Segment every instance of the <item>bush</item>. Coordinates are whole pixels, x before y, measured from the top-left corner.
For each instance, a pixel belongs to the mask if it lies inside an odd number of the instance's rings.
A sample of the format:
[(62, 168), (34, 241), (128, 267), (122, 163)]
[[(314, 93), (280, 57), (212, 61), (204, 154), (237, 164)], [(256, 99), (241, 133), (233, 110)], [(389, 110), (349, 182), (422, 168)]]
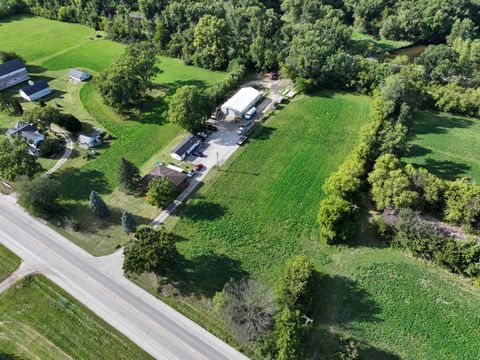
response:
[(57, 138), (51, 137), (46, 137), (44, 141), (40, 143), (39, 148), (41, 156), (46, 157), (57, 154), (58, 153), (63, 149), (63, 141)]
[(46, 218), (50, 218), (55, 215), (59, 208), (58, 200), (60, 196), (59, 188), (61, 184), (57, 181), (50, 177), (43, 176), (39, 176), (29, 180), (28, 178), (24, 178), (16, 184), (19, 195), (19, 203), (34, 215)]
[(146, 200), (148, 204), (161, 208), (169, 204), (175, 197), (177, 192), (174, 187), (170, 180), (164, 177), (159, 177), (151, 180), (148, 185), (148, 189), (146, 195)]
[(281, 303), (291, 309), (297, 309), (303, 312), (308, 312), (312, 302), (316, 276), (316, 272), (314, 267), (310, 260), (302, 256), (296, 256), (286, 264), (284, 271), (278, 283), (278, 289)]
[(320, 207), (317, 218), (317, 221), (320, 226), (320, 236), (329, 244), (333, 244), (344, 243), (348, 241), (354, 232), (356, 228), (353, 215), (354, 207), (352, 203), (346, 200), (336, 196), (331, 196), (326, 198), (320, 203)]

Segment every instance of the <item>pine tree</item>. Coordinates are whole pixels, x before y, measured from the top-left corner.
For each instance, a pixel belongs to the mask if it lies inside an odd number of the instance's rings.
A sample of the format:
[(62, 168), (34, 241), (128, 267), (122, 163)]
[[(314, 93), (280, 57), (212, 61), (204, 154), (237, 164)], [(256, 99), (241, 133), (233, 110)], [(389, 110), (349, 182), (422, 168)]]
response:
[(104, 218), (111, 214), (106, 204), (100, 196), (94, 191), (92, 191), (90, 195), (90, 207), (95, 216), (99, 218)]
[(140, 182), (141, 180), (139, 170), (132, 162), (127, 159), (122, 158), (121, 163), (119, 167), (118, 179), (120, 184), (124, 191), (128, 194), (134, 194), (139, 192), (140, 186)]
[(15, 116), (22, 116), (24, 112), (24, 111), (18, 99), (16, 98), (12, 98), (10, 102), (11, 110), (10, 110), (12, 115)]
[(137, 229), (137, 225), (135, 219), (129, 212), (125, 211), (124, 211), (121, 218), (122, 227), (123, 229), (126, 234), (134, 233)]

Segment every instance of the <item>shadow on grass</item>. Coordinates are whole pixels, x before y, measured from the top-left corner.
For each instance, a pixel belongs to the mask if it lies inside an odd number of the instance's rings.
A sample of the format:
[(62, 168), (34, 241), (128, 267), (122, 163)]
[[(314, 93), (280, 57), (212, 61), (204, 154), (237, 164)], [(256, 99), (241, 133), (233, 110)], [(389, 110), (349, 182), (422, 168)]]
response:
[(418, 116), (414, 120), (414, 125), (411, 132), (410, 131), (409, 137), (412, 138), (416, 135), (427, 134), (443, 134), (448, 132), (448, 129), (461, 128), (467, 128), (475, 125), (473, 120), (451, 115), (447, 116), (438, 113), (430, 112), (420, 112)]
[(213, 202), (201, 196), (197, 196), (189, 202), (187, 206), (182, 213), (183, 217), (188, 218), (193, 221), (200, 221), (204, 220), (211, 221), (222, 217), (227, 213), (227, 209), (221, 205)]
[(18, 356), (14, 354), (7, 353), (1, 350), (0, 351), (0, 360), (21, 360), (25, 359), (25, 358)]
[(276, 129), (268, 126), (262, 125), (258, 125), (259, 129), (257, 131), (256, 130), (252, 136), (253, 139), (258, 140), (268, 140)]
[(211, 298), (217, 291), (221, 291), (226, 283), (232, 278), (237, 279), (245, 277), (247, 274), (242, 268), (240, 262), (222, 254), (207, 253), (188, 260), (183, 256), (165, 277), (167, 281), (173, 283), (183, 296), (198, 295), (202, 295)]
[(446, 160), (435, 160), (430, 158), (426, 158), (424, 166), (432, 173), (437, 176), (446, 180), (454, 180), (458, 178), (466, 175), (471, 168), (469, 165), (452, 161)]
[(56, 178), (62, 182), (62, 197), (66, 200), (85, 200), (89, 198), (91, 191), (95, 191), (100, 194), (104, 194), (113, 191), (107, 182), (103, 173), (97, 170), (89, 170), (84, 168), (79, 169), (73, 168), (67, 168), (56, 175)]

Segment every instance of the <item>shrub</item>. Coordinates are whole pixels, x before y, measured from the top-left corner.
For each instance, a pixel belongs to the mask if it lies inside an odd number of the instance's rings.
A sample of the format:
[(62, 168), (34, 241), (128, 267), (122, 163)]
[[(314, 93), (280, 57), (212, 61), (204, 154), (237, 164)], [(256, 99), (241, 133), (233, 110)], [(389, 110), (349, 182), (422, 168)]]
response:
[(331, 196), (326, 198), (320, 203), (320, 207), (317, 218), (317, 221), (320, 226), (320, 236), (329, 244), (336, 244), (348, 241), (354, 232), (356, 228), (353, 215), (354, 207), (352, 203), (346, 200), (336, 196)]
[(34, 215), (47, 218), (50, 218), (55, 215), (59, 208), (58, 200), (60, 196), (59, 188), (60, 184), (58, 181), (50, 177), (43, 176), (39, 176), (29, 180), (28, 178), (24, 178), (16, 184), (19, 195), (19, 202), (29, 211)]
[(444, 211), (445, 220), (452, 223), (465, 226), (469, 229), (476, 225), (480, 219), (480, 186), (469, 183), (466, 179), (461, 179), (447, 184), (447, 189), (445, 193), (445, 201), (446, 203)]
[(63, 141), (57, 138), (51, 137), (46, 137), (44, 141), (40, 143), (39, 148), (41, 156), (46, 157), (57, 154), (58, 153), (63, 149)]
[(176, 191), (173, 185), (167, 178), (163, 177), (159, 177), (151, 180), (148, 185), (148, 189), (146, 195), (146, 200), (148, 204), (161, 208), (170, 203), (174, 199), (177, 192)]

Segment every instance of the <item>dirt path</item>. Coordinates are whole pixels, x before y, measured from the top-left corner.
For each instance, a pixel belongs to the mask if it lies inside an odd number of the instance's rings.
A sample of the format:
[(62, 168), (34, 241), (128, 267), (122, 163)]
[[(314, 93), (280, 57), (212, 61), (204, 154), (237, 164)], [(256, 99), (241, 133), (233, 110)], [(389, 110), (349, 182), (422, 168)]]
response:
[(52, 174), (59, 170), (65, 163), (68, 160), (72, 153), (73, 147), (73, 141), (70, 135), (66, 133), (62, 132), (58, 132), (57, 134), (64, 138), (66, 141), (66, 148), (61, 157), (55, 165), (49, 170), (44, 174), (48, 176)]

